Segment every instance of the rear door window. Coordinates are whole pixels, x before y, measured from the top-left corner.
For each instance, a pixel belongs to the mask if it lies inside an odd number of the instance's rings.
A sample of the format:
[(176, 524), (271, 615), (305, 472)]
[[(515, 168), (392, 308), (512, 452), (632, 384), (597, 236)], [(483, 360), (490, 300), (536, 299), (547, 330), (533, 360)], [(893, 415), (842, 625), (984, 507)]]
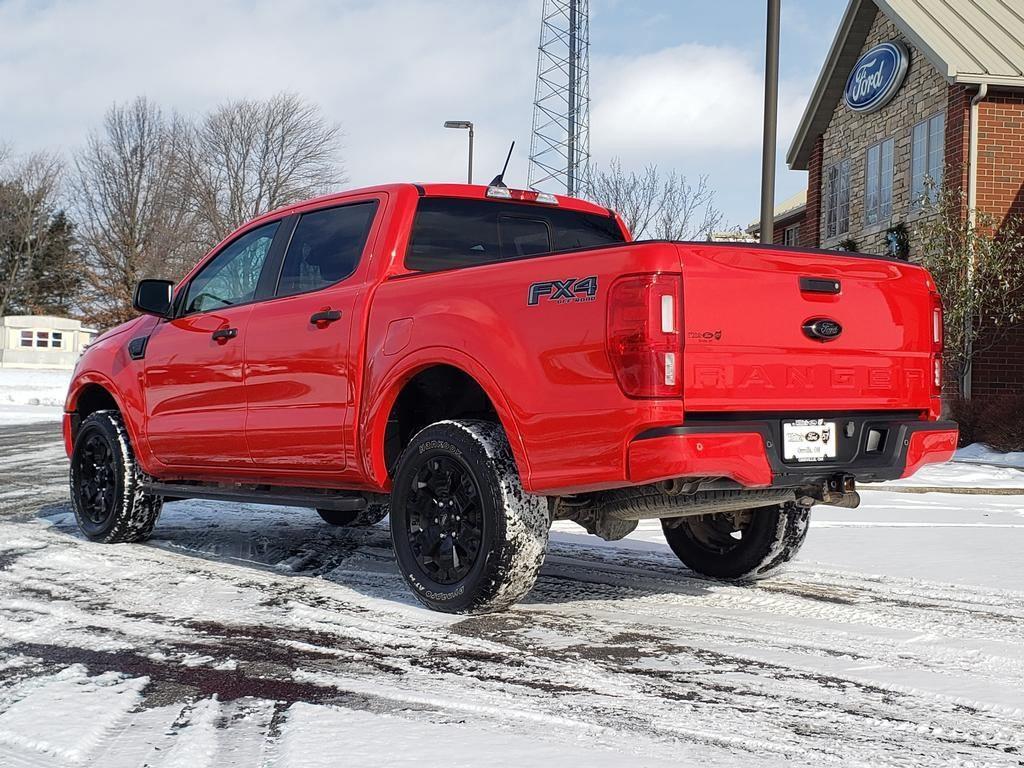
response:
[(624, 242), (624, 237), (614, 217), (531, 204), (449, 198), (423, 198), (419, 202), (405, 264), (407, 268), (419, 271), (436, 271)]
[(354, 272), (362, 255), (378, 204), (376, 200), (303, 213), (296, 224), (284, 259), (276, 296), (286, 296), (318, 290), (343, 280)]

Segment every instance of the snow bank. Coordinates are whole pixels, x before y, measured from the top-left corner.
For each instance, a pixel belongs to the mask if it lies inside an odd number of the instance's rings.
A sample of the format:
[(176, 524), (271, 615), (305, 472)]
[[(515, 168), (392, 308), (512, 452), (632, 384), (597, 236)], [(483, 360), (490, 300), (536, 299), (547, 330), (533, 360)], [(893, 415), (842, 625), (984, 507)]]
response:
[(974, 443), (956, 451), (955, 460), (960, 462), (994, 464), (1005, 466), (1010, 466), (1024, 469), (1024, 452), (1000, 453), (981, 443)]
[[(1024, 488), (1024, 469), (1018, 469), (1007, 466), (998, 466), (988, 463), (960, 461), (959, 456), (956, 460), (944, 464), (928, 465), (909, 478), (891, 481), (878, 485), (866, 485), (862, 488), (875, 488), (897, 486), (926, 487), (1007, 488)], [(997, 456), (1014, 455), (1012, 454), (993, 454)]]
[(0, 369), (0, 404), (15, 405), (62, 407), (65, 399), (72, 372), (67, 370), (31, 369)]
[(33, 369), (0, 369), (0, 424), (23, 424), (56, 420), (60, 419), (64, 402), (72, 372), (68, 370)]

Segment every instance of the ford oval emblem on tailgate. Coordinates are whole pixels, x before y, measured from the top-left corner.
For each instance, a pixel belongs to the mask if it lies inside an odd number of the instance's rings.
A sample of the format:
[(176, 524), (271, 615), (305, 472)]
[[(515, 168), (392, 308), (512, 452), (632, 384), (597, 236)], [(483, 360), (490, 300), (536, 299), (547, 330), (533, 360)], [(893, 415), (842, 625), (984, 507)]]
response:
[(803, 324), (802, 329), (806, 336), (812, 339), (823, 342), (834, 340), (840, 336), (843, 330), (841, 325), (836, 321), (826, 318), (812, 318)]

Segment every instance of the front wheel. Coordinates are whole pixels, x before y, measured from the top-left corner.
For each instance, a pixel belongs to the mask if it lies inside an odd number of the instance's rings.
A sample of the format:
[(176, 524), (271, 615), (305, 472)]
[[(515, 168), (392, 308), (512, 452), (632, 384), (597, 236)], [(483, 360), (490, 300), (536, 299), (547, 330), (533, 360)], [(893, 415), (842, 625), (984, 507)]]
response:
[(741, 582), (765, 578), (777, 572), (796, 555), (806, 538), (809, 522), (809, 510), (790, 503), (737, 511), (662, 520), (664, 535), (670, 547), (680, 560), (693, 571), (711, 577)]
[(428, 426), (416, 434), (401, 456), (393, 485), (391, 508), (391, 534), (399, 569), (419, 600), (434, 610), (455, 613), (484, 613), (504, 609), (526, 595), (534, 584), (547, 550), (549, 522), (546, 498), (525, 493), (503, 429), (497, 424), (481, 421), (444, 421)]
[(107, 410), (94, 412), (83, 421), (76, 437), (71, 457), (70, 486), (72, 504), (80, 530), (90, 540), (105, 543), (134, 542), (145, 540), (150, 536), (163, 506), (163, 498), (142, 491), (143, 475), (136, 462), (128, 434), (118, 411)]

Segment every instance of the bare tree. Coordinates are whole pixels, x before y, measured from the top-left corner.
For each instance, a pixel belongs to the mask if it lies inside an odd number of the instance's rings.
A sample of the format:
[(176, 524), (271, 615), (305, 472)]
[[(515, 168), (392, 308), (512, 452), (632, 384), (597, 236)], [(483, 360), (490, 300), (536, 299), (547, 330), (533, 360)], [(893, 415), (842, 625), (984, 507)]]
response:
[[(17, 304), (23, 311), (36, 311), (42, 307), (33, 306), (32, 296), (39, 294), (29, 285), (38, 268), (37, 259), (52, 255), (50, 240), (70, 233), (62, 213), (59, 227), (53, 226), (63, 169), (62, 160), (55, 154), (38, 152), (16, 161), (5, 160), (0, 181), (0, 262), (2, 269), (0, 292), (0, 316)], [(2, 148), (4, 160), (10, 156), (9, 150)]]
[(929, 270), (943, 299), (945, 343), (944, 364), (949, 375), (957, 380), (962, 394), (967, 394), (966, 382), (972, 358), (1001, 344), (1009, 330), (1024, 323), (1024, 218), (1012, 215), (1000, 222), (988, 214), (978, 211), (973, 224), (966, 215), (966, 207), (961, 194), (950, 191), (938, 195), (936, 202), (929, 204), (915, 229), (916, 240), (920, 249), (920, 263)]
[(319, 108), (290, 93), (281, 93), (264, 101), (242, 100), (227, 103), (208, 114), (192, 128), (183, 146), (178, 181), (205, 236), (215, 243), (246, 221), (279, 207), (329, 191), (345, 181), (339, 158), (340, 127), (326, 121)]
[(141, 97), (126, 105), (114, 105), (107, 111), (101, 131), (90, 133), (84, 149), (75, 156), (74, 194), (80, 226), (80, 240), (85, 252), (87, 292), (84, 300), (88, 319), (102, 326), (124, 321), (132, 316), (131, 299), (137, 281), (144, 277), (178, 278), (195, 253), (191, 218), (172, 181), (181, 138), (179, 121), (166, 118), (157, 106)]
[(685, 177), (673, 171), (662, 175), (655, 165), (649, 165), (639, 173), (632, 171), (626, 172), (618, 158), (612, 158), (607, 170), (594, 169), (585, 187), (589, 198), (602, 205), (618, 212), (636, 239), (703, 240), (721, 224), (722, 215), (714, 205), (715, 192), (709, 187), (705, 176), (699, 177), (695, 186), (689, 183)]

